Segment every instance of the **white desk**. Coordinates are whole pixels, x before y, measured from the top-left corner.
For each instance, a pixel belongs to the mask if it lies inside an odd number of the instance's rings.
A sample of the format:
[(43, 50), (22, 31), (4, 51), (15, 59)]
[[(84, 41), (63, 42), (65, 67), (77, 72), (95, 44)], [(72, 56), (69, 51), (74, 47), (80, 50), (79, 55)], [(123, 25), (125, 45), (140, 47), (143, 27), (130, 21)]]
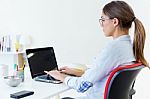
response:
[[(0, 80), (0, 99), (11, 99), (10, 96), (11, 93), (13, 93), (23, 90), (29, 90), (34, 91), (34, 94), (30, 96), (25, 97), (25, 99), (46, 99), (52, 97), (61, 93), (70, 89), (64, 84), (54, 84), (42, 82), (40, 82), (32, 80), (30, 75), (29, 74), (25, 74), (25, 81), (23, 83), (16, 87), (11, 87), (6, 84), (3, 80)], [(30, 71), (26, 72), (29, 73), (29, 72)]]

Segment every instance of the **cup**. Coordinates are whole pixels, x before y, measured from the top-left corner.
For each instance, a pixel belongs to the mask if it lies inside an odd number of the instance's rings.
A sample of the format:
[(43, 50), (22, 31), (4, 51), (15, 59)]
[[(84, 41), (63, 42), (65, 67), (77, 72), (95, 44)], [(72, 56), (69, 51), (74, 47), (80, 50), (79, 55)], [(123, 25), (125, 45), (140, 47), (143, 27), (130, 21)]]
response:
[(24, 70), (22, 69), (20, 69), (18, 70), (16, 75), (20, 78), (21, 78), (22, 82), (24, 82)]
[(8, 76), (8, 65), (4, 64), (0, 64), (0, 78), (4, 78), (4, 77)]

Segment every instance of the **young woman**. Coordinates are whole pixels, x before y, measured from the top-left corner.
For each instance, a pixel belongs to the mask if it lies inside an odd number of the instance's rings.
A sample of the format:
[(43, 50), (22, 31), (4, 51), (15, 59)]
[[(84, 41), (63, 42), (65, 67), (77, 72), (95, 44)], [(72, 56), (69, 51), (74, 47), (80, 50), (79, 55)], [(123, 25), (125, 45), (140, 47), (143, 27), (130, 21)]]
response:
[[(144, 57), (144, 53), (143, 53), (145, 41), (145, 37), (146, 37), (144, 28), (141, 22), (135, 15), (132, 9), (126, 2), (122, 1), (112, 1), (104, 6), (103, 11), (102, 9), (101, 19), (99, 19), (101, 25), (103, 29), (103, 31), (106, 37), (111, 37), (113, 38), (112, 42), (107, 45), (96, 58), (92, 65), (94, 66), (90, 69), (88, 69), (84, 72), (79, 72), (73, 69), (65, 67), (61, 68), (60, 71), (48, 71), (50, 72), (45, 71), (45, 72), (53, 77), (62, 81), (71, 88), (75, 89), (79, 92), (86, 92), (86, 97), (83, 97), (83, 99), (103, 99), (105, 85), (108, 77), (111, 71), (121, 65), (129, 64), (133, 64), (135, 62), (142, 62), (145, 66), (149, 67)], [(134, 37), (133, 44), (129, 35), (129, 30), (132, 24), (133, 22), (135, 25)], [(64, 75), (62, 73), (77, 75), (77, 77), (73, 77)]]

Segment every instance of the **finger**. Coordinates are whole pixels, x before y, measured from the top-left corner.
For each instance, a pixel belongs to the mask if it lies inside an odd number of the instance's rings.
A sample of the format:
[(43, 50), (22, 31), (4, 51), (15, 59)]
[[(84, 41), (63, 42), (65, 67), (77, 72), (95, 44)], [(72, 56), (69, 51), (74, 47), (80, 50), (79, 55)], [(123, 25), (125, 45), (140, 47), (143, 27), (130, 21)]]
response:
[(48, 74), (50, 72), (47, 71), (43, 71)]
[(66, 73), (66, 70), (61, 70), (60, 73)]
[(62, 67), (58, 70), (62, 71), (60, 70), (64, 70), (68, 67), (64, 66), (66, 67)]
[(44, 71), (46, 74), (51, 75), (51, 72), (45, 71)]

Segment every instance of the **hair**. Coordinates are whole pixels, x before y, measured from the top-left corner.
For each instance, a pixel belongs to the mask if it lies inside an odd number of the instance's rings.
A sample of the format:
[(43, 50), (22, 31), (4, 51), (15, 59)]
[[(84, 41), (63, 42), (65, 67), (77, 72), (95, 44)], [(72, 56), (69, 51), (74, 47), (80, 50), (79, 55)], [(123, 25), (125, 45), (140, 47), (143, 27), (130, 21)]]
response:
[(140, 62), (147, 67), (149, 67), (150, 68), (145, 58), (144, 57), (144, 48), (146, 35), (144, 27), (140, 20), (139, 20), (136, 18), (134, 13), (132, 9), (126, 2), (122, 1), (111, 1), (111, 2), (105, 5), (103, 9), (103, 13), (109, 17), (109, 18), (114, 19), (112, 18), (117, 18), (119, 21), (119, 25), (120, 29), (125, 29), (129, 30), (129, 27), (130, 29), (133, 21), (135, 24), (134, 36), (133, 45), (133, 51), (135, 58), (137, 62)]

